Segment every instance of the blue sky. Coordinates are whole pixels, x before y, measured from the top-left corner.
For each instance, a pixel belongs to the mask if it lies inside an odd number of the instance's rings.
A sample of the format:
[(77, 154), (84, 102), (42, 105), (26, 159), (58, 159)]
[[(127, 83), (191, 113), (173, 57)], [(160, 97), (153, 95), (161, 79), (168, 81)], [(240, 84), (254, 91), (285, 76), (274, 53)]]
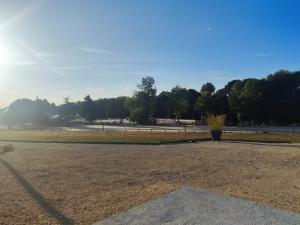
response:
[(150, 0), (88, 0), (84, 1), (58, 0), (27, 1), (23, 0), (0, 0), (0, 107), (4, 107), (17, 98), (23, 97), (32, 98), (47, 98), (50, 102), (61, 103), (64, 97), (69, 96), (73, 101), (82, 99), (85, 95), (90, 94), (92, 98), (113, 97), (121, 95), (131, 95), (143, 76), (151, 75), (155, 78), (158, 91), (167, 90), (178, 84), (184, 87), (199, 89), (204, 82), (212, 82), (219, 88), (231, 80), (252, 77), (261, 78), (280, 69), (298, 70), (300, 63), (300, 20), (298, 14), (300, 5), (300, 1), (264, 0), (239, 1), (227, 0)]

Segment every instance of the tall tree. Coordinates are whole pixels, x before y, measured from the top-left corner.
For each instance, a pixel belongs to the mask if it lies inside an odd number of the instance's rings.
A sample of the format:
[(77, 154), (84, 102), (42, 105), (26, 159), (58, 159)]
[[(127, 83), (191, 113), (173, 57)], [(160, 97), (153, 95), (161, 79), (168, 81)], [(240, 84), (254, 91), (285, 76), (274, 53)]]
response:
[(222, 115), (227, 114), (229, 111), (229, 106), (228, 101), (227, 94), (224, 88), (223, 88), (216, 91), (212, 98), (213, 104), (213, 111), (215, 114)]
[(140, 92), (142, 92), (146, 94), (146, 96), (152, 96), (152, 97), (156, 95), (156, 89), (154, 85), (155, 83), (155, 81), (153, 77), (148, 76), (143, 78), (142, 77), (142, 81), (140, 85), (139, 83), (137, 86), (140, 90)]
[(64, 104), (60, 105), (58, 108), (59, 114), (62, 118), (62, 122), (65, 123), (70, 123), (75, 116), (76, 114), (80, 112), (79, 108), (75, 103), (71, 102), (69, 97), (65, 97), (67, 98), (64, 98)]
[(214, 113), (214, 107), (213, 96), (215, 89), (214, 85), (210, 83), (207, 83), (203, 85), (201, 89), (200, 94), (195, 104), (194, 108), (201, 113), (201, 116), (205, 116), (210, 113)]
[(96, 109), (94, 101), (93, 101), (89, 95), (87, 95), (82, 103), (82, 113), (81, 113), (84, 119), (90, 123), (92, 123), (95, 119), (96, 121)]
[(189, 103), (186, 98), (186, 94), (185, 96), (187, 90), (185, 88), (181, 88), (178, 84), (176, 87), (172, 88), (171, 93), (170, 103), (170, 107), (177, 121), (177, 124), (179, 124), (179, 120), (182, 116), (182, 115), (188, 111), (189, 107)]
[(268, 116), (271, 121), (280, 124), (289, 124), (297, 122), (300, 122), (300, 72), (292, 72), (281, 70), (275, 73), (268, 76), (267, 79), (267, 94)]
[(3, 121), (8, 125), (23, 125), (28, 124), (41, 125), (45, 125), (49, 122), (48, 120), (49, 116), (50, 116), (55, 114), (57, 109), (55, 105), (54, 104), (50, 104), (47, 100), (43, 100), (37, 99), (33, 101), (29, 99), (19, 99), (14, 102), (8, 107), (7, 107), (3, 113)]
[(265, 121), (266, 112), (265, 108), (266, 104), (265, 85), (265, 83), (263, 80), (253, 79), (247, 79), (243, 81), (243, 87), (241, 91), (239, 101), (240, 101), (239, 116), (240, 121), (250, 121), (255, 124)]
[(199, 119), (201, 115), (196, 111), (194, 107), (197, 100), (200, 94), (199, 92), (193, 89), (188, 89), (186, 93), (186, 98), (189, 104), (189, 108), (187, 112), (187, 113), (184, 114), (184, 117), (190, 119)]
[(140, 124), (147, 124), (149, 121), (149, 117), (154, 114), (154, 109), (156, 90), (155, 85), (154, 87), (155, 82), (153, 78), (148, 76), (149, 77), (142, 78), (142, 80), (141, 84), (138, 84), (139, 91), (136, 92), (132, 98), (127, 99), (126, 103), (125, 104), (127, 108), (129, 111), (130, 117), (129, 117), (131, 120), (136, 122)]
[(227, 95), (228, 104), (229, 110), (226, 116), (226, 122), (231, 124), (233, 125), (237, 125), (239, 121), (238, 118), (238, 116), (240, 108), (240, 97), (243, 85), (243, 82), (240, 80), (234, 80), (229, 82), (228, 82), (224, 89)]
[(170, 108), (170, 104), (171, 94), (170, 92), (163, 91), (156, 97), (155, 104), (155, 112), (154, 116), (158, 118), (166, 118), (170, 117), (172, 113)]

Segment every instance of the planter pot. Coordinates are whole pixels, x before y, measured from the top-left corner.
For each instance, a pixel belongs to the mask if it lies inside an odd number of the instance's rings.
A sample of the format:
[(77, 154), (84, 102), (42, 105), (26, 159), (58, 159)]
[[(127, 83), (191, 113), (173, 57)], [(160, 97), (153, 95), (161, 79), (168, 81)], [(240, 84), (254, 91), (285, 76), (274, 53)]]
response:
[(213, 141), (219, 141), (221, 139), (222, 131), (211, 131), (212, 142)]

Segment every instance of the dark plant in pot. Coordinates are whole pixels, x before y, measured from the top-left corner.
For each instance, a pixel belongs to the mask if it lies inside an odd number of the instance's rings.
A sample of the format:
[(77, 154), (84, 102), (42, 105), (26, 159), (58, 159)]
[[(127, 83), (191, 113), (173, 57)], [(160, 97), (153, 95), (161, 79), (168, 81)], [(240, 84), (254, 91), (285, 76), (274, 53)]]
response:
[(212, 140), (213, 141), (219, 141), (221, 139), (222, 131), (225, 121), (225, 115), (208, 115), (207, 121), (210, 129)]

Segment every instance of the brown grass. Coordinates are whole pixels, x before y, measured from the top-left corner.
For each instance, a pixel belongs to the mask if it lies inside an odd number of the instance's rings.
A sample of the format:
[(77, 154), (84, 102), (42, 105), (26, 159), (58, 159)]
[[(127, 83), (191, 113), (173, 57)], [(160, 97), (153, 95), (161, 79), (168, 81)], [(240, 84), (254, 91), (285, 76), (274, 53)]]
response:
[(82, 131), (76, 131), (72, 132), (68, 131), (37, 131), (23, 130), (21, 131), (0, 131), (0, 140), (5, 141), (21, 141), (44, 142), (65, 142), (70, 143), (74, 142), (79, 143), (126, 143), (149, 144), (159, 144), (169, 142), (189, 140), (193, 140), (201, 138), (209, 138), (209, 133), (205, 132), (201, 132), (196, 133), (190, 132), (185, 133), (183, 132), (149, 132), (120, 132), (116, 131), (112, 132)]
[[(43, 131), (18, 130), (14, 131), (0, 131), (0, 141), (20, 141), (66, 143), (111, 143), (122, 144), (126, 143), (133, 144), (160, 144), (172, 142), (206, 139), (210, 138), (210, 133), (208, 132), (166, 132), (135, 132), (131, 131), (129, 132), (115, 131), (111, 132), (83, 131), (76, 131), (72, 132), (68, 131)], [(300, 133), (253, 133), (225, 132), (222, 136), (223, 140), (247, 141), (262, 142), (271, 142), (300, 143)]]
[[(263, 203), (280, 208), (300, 212), (300, 148), (290, 147), (217, 142), (219, 143), (206, 142), (191, 144), (150, 146), (128, 145), (49, 144), (39, 143), (20, 143), (13, 143), (14, 151), (2, 154), (0, 158), (11, 165), (48, 203), (77, 224), (91, 224), (103, 218), (125, 210), (135, 205), (157, 197), (162, 194), (184, 186), (194, 186)], [(4, 164), (0, 162), (0, 225), (58, 224), (58, 222), (44, 210), (40, 206), (28, 191), (25, 191), (20, 182)]]
[(287, 143), (300, 143), (300, 133), (257, 133), (251, 132), (253, 133), (249, 133), (243, 132), (245, 133), (234, 132), (230, 133), (226, 132), (227, 133), (223, 133), (222, 138), (225, 140), (245, 141), (262, 142), (269, 142), (278, 143), (282, 142)]

